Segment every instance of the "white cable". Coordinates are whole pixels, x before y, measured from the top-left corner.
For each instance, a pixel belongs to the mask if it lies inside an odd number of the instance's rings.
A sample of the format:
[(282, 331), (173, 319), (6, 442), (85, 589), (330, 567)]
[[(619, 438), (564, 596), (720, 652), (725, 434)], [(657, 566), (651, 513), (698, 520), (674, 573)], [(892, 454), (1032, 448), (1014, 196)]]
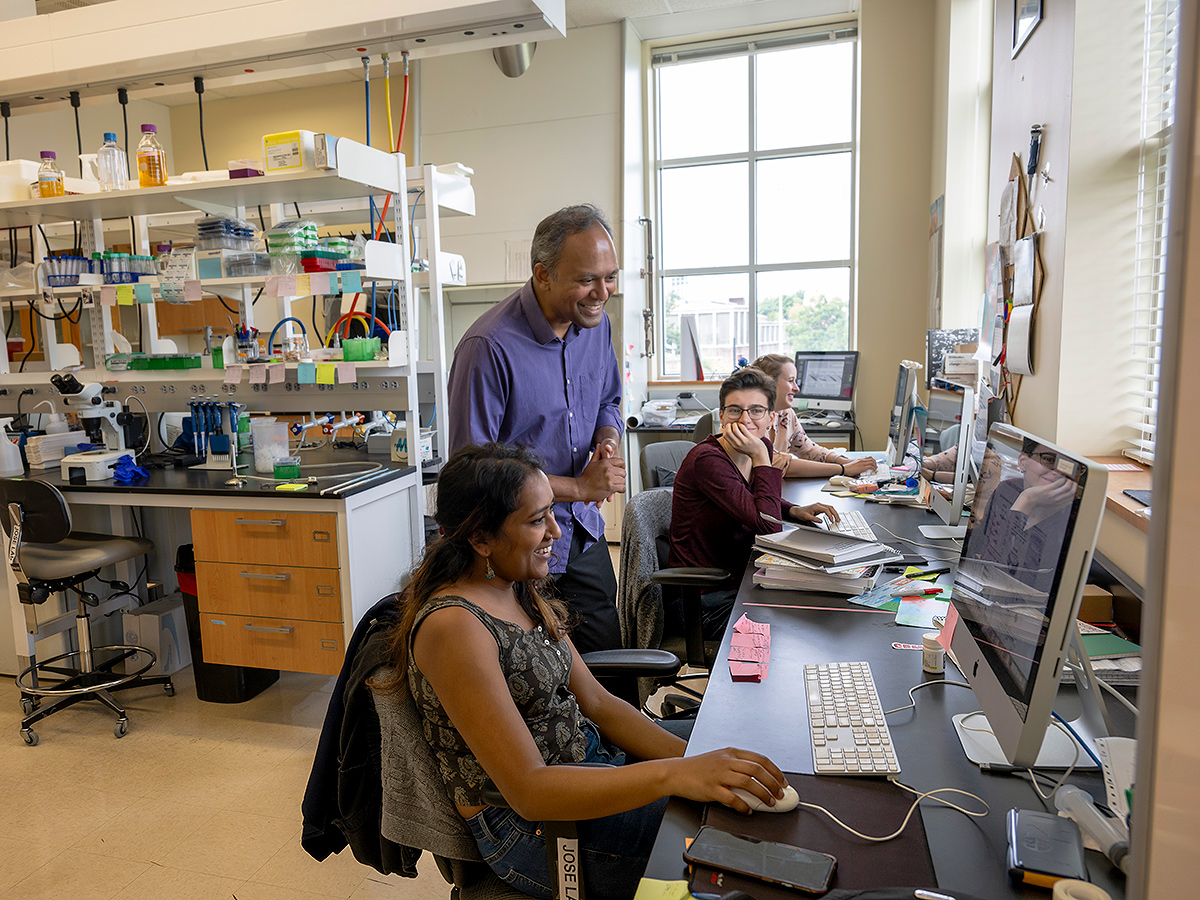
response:
[[(889, 779), (902, 788), (917, 795), (896, 831), (886, 836), (874, 836), (863, 834), (843, 822), (830, 811), (819, 805), (803, 802), (798, 805), (824, 813), (836, 824), (853, 835), (867, 841), (876, 842), (885, 842), (894, 839), (903, 833), (913, 813), (922, 799), (931, 797), (943, 804), (972, 817), (984, 817), (990, 813), (990, 806), (981, 798), (968, 792), (952, 788), (941, 788), (926, 792), (919, 792), (893, 779)], [(956, 793), (971, 797), (984, 805), (984, 812), (969, 811), (955, 804), (935, 796), (940, 793)]]
[[(903, 537), (894, 533), (889, 529), (877, 523), (870, 523), (873, 529), (877, 528), (883, 530), (896, 539), (926, 549), (932, 549), (941, 551), (947, 549), (946, 547), (920, 543), (911, 539)], [(955, 556), (946, 558), (929, 556), (929, 559), (940, 561), (956, 561), (961, 557)], [(961, 548), (962, 543), (949, 538), (955, 547)]]
[[(1077, 766), (1080, 756), (1080, 747), (1068, 729), (1055, 719), (1051, 719), (1051, 723), (1065, 734), (1071, 742), (1075, 755), (1072, 763), (1050, 791), (1049, 795), (1043, 794), (1037, 781), (1038, 774), (1031, 768), (1024, 769), (1028, 774), (1035, 791), (1043, 801), (1049, 801), (1072, 773)], [(994, 732), (989, 728), (973, 728), (965, 725), (966, 720), (973, 716), (982, 714), (982, 709), (967, 714), (959, 721), (958, 727), (964, 730), (988, 734), (994, 736)], [(1049, 778), (1053, 776), (1039, 776)]]
[(1101, 688), (1113, 696), (1136, 716), (1139, 714), (1137, 708), (1125, 697), (1121, 694), (1112, 686), (1098, 676), (1097, 677), (1097, 682)]
[(888, 715), (915, 707), (915, 701), (914, 692), (919, 689), (933, 685), (942, 684), (953, 686), (957, 686), (970, 689), (970, 685), (964, 682), (953, 681), (946, 679), (940, 679), (919, 683), (913, 686), (908, 692), (911, 701), (908, 705), (893, 709), (884, 711), (883, 715)]

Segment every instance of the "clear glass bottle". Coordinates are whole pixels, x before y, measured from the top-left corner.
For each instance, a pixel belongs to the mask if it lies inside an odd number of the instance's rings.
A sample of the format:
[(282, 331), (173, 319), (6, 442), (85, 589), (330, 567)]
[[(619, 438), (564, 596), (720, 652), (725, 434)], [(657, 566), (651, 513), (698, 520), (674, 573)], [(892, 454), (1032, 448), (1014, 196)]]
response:
[(144, 188), (166, 185), (167, 171), (165, 152), (157, 137), (155, 124), (143, 124), (141, 128), (142, 136), (137, 152), (139, 187)]
[(38, 172), (38, 182), (39, 194), (42, 198), (64, 196), (65, 192), (63, 174), (56, 161), (56, 153), (52, 151), (41, 151), (40, 155), (42, 162)]
[(116, 133), (104, 133), (104, 141), (97, 154), (97, 172), (102, 191), (118, 191), (126, 189), (128, 172), (126, 155), (124, 150), (116, 143)]

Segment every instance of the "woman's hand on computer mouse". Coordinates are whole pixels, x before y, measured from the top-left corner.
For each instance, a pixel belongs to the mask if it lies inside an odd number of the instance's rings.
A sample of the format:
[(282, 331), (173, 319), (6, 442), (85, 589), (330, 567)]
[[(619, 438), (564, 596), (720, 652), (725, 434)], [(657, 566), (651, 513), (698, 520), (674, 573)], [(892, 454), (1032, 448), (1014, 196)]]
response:
[(840, 517), (835, 507), (822, 503), (815, 503), (807, 506), (791, 506), (788, 513), (792, 518), (801, 521), (815, 522), (820, 516), (825, 515), (833, 522), (840, 522)]
[(739, 455), (749, 457), (754, 466), (770, 466), (770, 459), (767, 449), (761, 438), (753, 434), (739, 422), (733, 422), (725, 425), (720, 440), (727, 452), (732, 457)]
[(672, 795), (702, 802), (720, 802), (742, 813), (750, 813), (750, 805), (735, 793), (734, 789), (745, 791), (768, 805), (783, 798), (788, 783), (782, 771), (768, 758), (752, 751), (733, 748), (725, 748), (696, 756), (670, 760), (669, 790)]
[(851, 476), (856, 476), (868, 472), (874, 472), (877, 466), (875, 459), (868, 457), (864, 457), (856, 459), (851, 459), (843, 457), (837, 460), (838, 464), (843, 465), (845, 469), (845, 474)]

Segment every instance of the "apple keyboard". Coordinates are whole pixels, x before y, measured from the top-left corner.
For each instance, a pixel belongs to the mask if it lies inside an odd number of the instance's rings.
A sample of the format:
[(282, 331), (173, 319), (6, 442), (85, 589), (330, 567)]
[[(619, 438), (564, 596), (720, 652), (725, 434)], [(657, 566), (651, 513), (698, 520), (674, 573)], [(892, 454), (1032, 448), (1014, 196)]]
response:
[(814, 770), (816, 775), (895, 775), (901, 772), (868, 662), (805, 664), (804, 673)]
[(877, 541), (878, 539), (860, 511), (856, 510), (839, 511), (840, 521), (834, 522), (827, 517), (823, 517), (827, 531), (859, 538), (864, 540)]

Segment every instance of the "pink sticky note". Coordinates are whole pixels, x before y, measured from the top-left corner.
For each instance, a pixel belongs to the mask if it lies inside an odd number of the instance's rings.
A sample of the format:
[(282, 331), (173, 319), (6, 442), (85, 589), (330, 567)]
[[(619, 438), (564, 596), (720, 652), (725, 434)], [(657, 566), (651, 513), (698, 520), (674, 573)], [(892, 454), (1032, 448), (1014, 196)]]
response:
[(330, 293), (330, 276), (327, 271), (322, 273), (313, 273), (309, 275), (309, 283), (312, 294), (317, 295), (326, 295)]
[(280, 275), (278, 281), (278, 292), (279, 296), (296, 296), (297, 292), (297, 276), (293, 274), (291, 275)]
[(100, 298), (101, 297), (101, 306), (117, 306), (117, 295), (115, 286), (109, 285), (101, 286)]
[(190, 302), (200, 301), (202, 292), (200, 280), (185, 280), (183, 285), (184, 289), (184, 297), (185, 301)]
[(937, 641), (945, 650), (950, 651), (955, 629), (960, 617), (953, 602), (951, 602), (947, 611), (944, 625), (939, 634)]
[(225, 371), (224, 384), (239, 384), (242, 379), (242, 366), (238, 365), (227, 365)]
[(279, 295), (279, 280), (280, 276), (276, 275), (268, 275), (266, 279), (264, 287), (264, 295), (269, 298), (277, 298)]
[(734, 631), (745, 633), (764, 633), (769, 634), (770, 626), (766, 623), (760, 623), (750, 620), (744, 613), (735, 624)]
[(262, 384), (266, 383), (266, 365), (262, 364), (249, 365), (249, 384)]
[(749, 633), (738, 633), (736, 632), (731, 635), (731, 647), (746, 647), (769, 648), (770, 644), (770, 639), (768, 635)]
[(353, 383), (356, 379), (356, 367), (354, 361), (335, 362), (337, 381), (340, 384), (346, 384)]
[(760, 663), (765, 663), (769, 661), (770, 653), (769, 648), (742, 647), (734, 646), (730, 648), (729, 659), (731, 660)]
[(729, 663), (731, 677), (734, 682), (746, 682), (757, 683), (761, 682), (763, 671), (759, 663), (732, 661), (732, 659)]
[(276, 363), (268, 366), (269, 383), (274, 384), (285, 382), (286, 370), (285, 363)]

